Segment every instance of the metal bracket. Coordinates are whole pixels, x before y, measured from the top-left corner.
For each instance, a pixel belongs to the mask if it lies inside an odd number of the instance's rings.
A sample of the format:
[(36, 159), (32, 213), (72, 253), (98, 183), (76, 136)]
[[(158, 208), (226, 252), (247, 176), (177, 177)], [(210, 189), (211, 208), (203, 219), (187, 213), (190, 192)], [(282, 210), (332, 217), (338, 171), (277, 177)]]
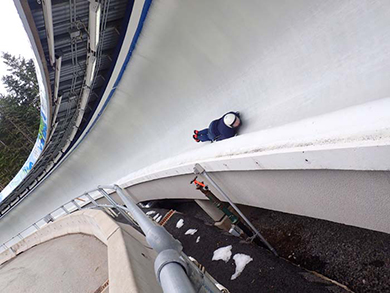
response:
[(157, 277), (159, 283), (161, 283), (160, 276), (161, 270), (162, 270), (164, 266), (170, 263), (176, 263), (182, 266), (188, 276), (188, 270), (187, 263), (182, 259), (180, 255), (176, 250), (172, 249), (168, 249), (159, 253), (156, 259), (154, 265), (155, 273)]

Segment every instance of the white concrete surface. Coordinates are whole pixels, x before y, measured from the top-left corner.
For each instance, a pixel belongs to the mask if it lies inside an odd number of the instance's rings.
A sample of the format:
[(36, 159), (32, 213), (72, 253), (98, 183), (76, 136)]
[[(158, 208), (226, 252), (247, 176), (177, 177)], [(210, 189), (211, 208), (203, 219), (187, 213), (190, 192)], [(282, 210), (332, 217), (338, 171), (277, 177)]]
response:
[[(390, 188), (390, 172), (368, 171), (317, 170), (284, 171), (280, 170), (271, 170), (269, 171), (236, 171), (212, 173), (213, 177), (234, 202), (252, 206), (257, 206), (269, 209), (318, 218), (379, 231), (390, 233), (390, 221), (389, 217), (390, 203), (388, 196)], [(129, 191), (137, 198), (147, 197), (152, 199), (165, 198), (192, 198), (205, 199), (202, 193), (189, 184), (195, 175), (186, 175), (151, 181), (130, 187)], [(218, 196), (217, 192), (210, 186), (211, 190)]]
[(14, 259), (4, 264), (0, 265), (0, 291), (3, 293), (19, 293), (38, 292), (42, 293), (63, 292), (77, 292), (94, 293), (108, 278), (107, 247), (94, 237), (80, 234), (69, 235), (51, 240), (32, 248)]
[[(28, 253), (33, 247), (43, 245), (47, 242), (59, 237), (76, 234), (83, 234), (95, 237), (107, 246), (104, 253), (108, 261), (108, 273), (110, 285), (110, 292), (115, 293), (140, 292), (161, 293), (162, 291), (155, 277), (154, 270), (154, 261), (157, 255), (147, 243), (144, 236), (130, 226), (117, 223), (110, 217), (101, 211), (85, 209), (60, 218), (54, 222), (42, 227), (41, 229), (13, 245), (8, 249), (0, 254), (0, 276), (1, 274), (1, 265), (6, 265), (15, 261), (23, 252)], [(77, 291), (68, 291), (64, 290), (63, 292), (79, 292)], [(72, 245), (71, 250), (75, 249)]]
[[(106, 110), (84, 141), (55, 172), (25, 200), (0, 221), (0, 242), (8, 239), (64, 202), (99, 184), (119, 182), (129, 185), (163, 177), (189, 173), (192, 162), (206, 162), (207, 167), (215, 171), (240, 170), (253, 170), (255, 175), (236, 177), (237, 201), (263, 207), (264, 201), (255, 201), (242, 196), (258, 191), (257, 185), (248, 179), (261, 173), (254, 170), (333, 169), (356, 170), (388, 170), (389, 138), (388, 118), (390, 78), (390, 36), (388, 32), (390, 21), (390, 3), (386, 1), (340, 1), (336, 0), (318, 1), (303, 0), (295, 1), (203, 1), (154, 0), (136, 48), (120, 82)], [(369, 188), (361, 189), (354, 201), (355, 192), (354, 188), (335, 190), (331, 203), (326, 201), (327, 193), (308, 193), (303, 189), (305, 198), (318, 197), (329, 214), (319, 213), (316, 206), (302, 204), (293, 193), (284, 195), (284, 206), (280, 206), (280, 198), (269, 196), (265, 207), (319, 217), (389, 232), (388, 226), (372, 221), (355, 220), (376, 217), (389, 222), (388, 213), (383, 214), (383, 207), (388, 207), (388, 196), (381, 192), (375, 193), (374, 201)], [(206, 127), (210, 121), (230, 110), (239, 110), (243, 117), (242, 136), (212, 145), (195, 144), (191, 137), (193, 129)], [(367, 172), (361, 175), (374, 184), (373, 189), (386, 190), (388, 183), (381, 178), (388, 174)], [(287, 171), (276, 173), (302, 176), (302, 182), (309, 183), (311, 172)], [(324, 191), (335, 185), (325, 177), (321, 180)], [(274, 178), (286, 192), (288, 184), (281, 178)], [(138, 199), (148, 199), (149, 190), (143, 190)], [(163, 197), (164, 191), (159, 190), (152, 197)], [(354, 171), (348, 171), (345, 178), (354, 178)], [(361, 214), (360, 205), (368, 205)], [(249, 192), (239, 192), (240, 186)]]

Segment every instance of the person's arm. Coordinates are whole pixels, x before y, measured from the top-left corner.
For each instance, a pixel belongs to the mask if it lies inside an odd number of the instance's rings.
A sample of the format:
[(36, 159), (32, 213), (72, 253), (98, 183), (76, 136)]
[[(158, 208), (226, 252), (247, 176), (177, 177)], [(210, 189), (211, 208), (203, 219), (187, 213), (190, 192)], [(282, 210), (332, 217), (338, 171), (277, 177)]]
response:
[(214, 141), (219, 141), (227, 138), (225, 137), (221, 134), (222, 135), (218, 135), (220, 136), (215, 137)]

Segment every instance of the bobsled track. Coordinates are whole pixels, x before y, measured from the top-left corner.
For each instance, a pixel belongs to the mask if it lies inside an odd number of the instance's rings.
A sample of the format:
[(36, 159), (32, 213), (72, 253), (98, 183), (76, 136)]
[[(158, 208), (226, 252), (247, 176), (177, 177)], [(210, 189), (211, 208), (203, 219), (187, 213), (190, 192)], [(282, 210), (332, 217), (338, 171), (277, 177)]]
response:
[[(323, 1), (301, 0), (297, 1), (153, 0), (132, 54), (128, 55), (144, 5), (144, 1), (135, 1), (127, 33), (112, 75), (97, 111), (91, 121), (89, 129), (51, 174), (0, 221), (0, 243), (4, 242), (61, 205), (100, 184), (118, 184), (129, 189), (139, 201), (172, 198), (200, 198), (201, 194), (189, 184), (195, 163), (201, 164), (236, 203), (313, 217), (390, 233), (390, 175), (389, 171), (390, 134), (390, 5), (388, 1)], [(244, 123), (237, 137), (216, 143), (197, 144), (192, 138), (192, 130), (207, 127), (210, 121), (231, 110), (240, 111)]]

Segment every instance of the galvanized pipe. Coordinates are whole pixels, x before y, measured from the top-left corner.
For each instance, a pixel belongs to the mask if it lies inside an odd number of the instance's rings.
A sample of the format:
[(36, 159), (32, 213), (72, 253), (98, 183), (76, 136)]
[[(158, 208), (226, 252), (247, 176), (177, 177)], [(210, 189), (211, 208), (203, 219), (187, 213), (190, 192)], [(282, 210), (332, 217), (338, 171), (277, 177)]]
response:
[(151, 247), (159, 253), (159, 254), (155, 262), (155, 268), (156, 276), (161, 285), (164, 293), (194, 293), (196, 292), (185, 270), (186, 264), (180, 256), (182, 248), (181, 243), (175, 239), (162, 227), (157, 225), (138, 207), (136, 203), (127, 191), (116, 185), (112, 187), (115, 190), (131, 213), (145, 234), (147, 241)]
[(163, 267), (160, 272), (161, 287), (163, 288), (164, 293), (196, 293), (190, 281), (185, 273), (183, 269), (179, 264), (175, 263), (169, 263)]
[(195, 164), (194, 171), (197, 174), (204, 176), (210, 183), (224, 198), (234, 209), (242, 218), (246, 223), (268, 248), (273, 254), (277, 256), (278, 255), (276, 251), (253, 225), (249, 220), (241, 211), (229, 197), (215, 182), (210, 176), (204, 168), (199, 164)]
[(166, 231), (163, 227), (157, 225), (138, 207), (136, 203), (127, 191), (116, 185), (112, 187), (115, 190), (141, 228), (146, 235), (146, 239), (149, 244), (155, 250), (159, 253), (164, 250), (169, 249), (173, 249), (177, 251), (181, 251), (182, 249), (181, 243), (172, 237), (172, 235)]
[[(118, 207), (118, 205), (109, 195), (106, 191), (99, 186), (98, 189), (98, 190), (109, 202), (109, 203), (115, 207)], [(125, 217), (128, 221), (133, 222), (133, 219), (124, 211), (120, 209), (118, 209), (120, 214)]]

